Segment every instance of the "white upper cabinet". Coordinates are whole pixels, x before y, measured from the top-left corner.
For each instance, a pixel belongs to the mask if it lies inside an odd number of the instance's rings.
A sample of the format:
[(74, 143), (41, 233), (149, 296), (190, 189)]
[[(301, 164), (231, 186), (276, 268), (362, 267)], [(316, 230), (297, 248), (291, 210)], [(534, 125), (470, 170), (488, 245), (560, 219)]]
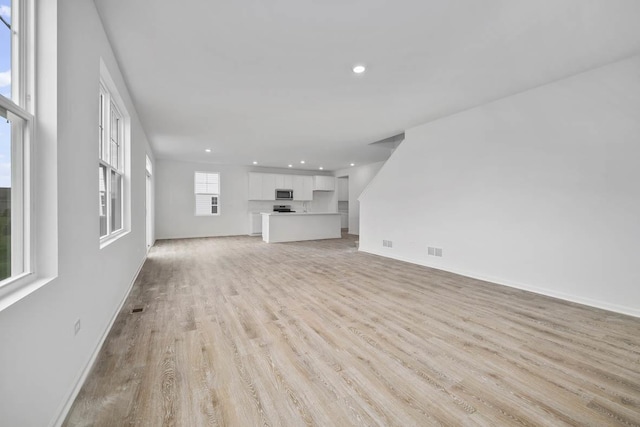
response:
[(275, 188), (278, 189), (287, 189), (284, 185), (284, 175), (278, 174), (274, 174), (273, 176), (275, 180)]
[(276, 174), (275, 177), (275, 181), (276, 189), (282, 189), (289, 190), (293, 189), (293, 176), (295, 175), (288, 175)]
[(249, 172), (249, 200), (262, 200), (275, 201), (275, 190), (279, 189), (294, 190), (294, 201), (308, 201), (313, 200), (313, 176), (258, 173)]
[(283, 175), (283, 185), (282, 189), (293, 189), (293, 175)]
[(275, 200), (276, 180), (276, 175), (272, 174), (262, 174), (262, 200)]
[(292, 175), (292, 180), (293, 196), (295, 201), (308, 201), (313, 200), (313, 177), (309, 176), (296, 175)]
[(335, 191), (335, 182), (336, 178), (331, 176), (320, 176), (316, 175), (318, 176), (314, 176), (314, 185), (313, 190), (318, 191)]

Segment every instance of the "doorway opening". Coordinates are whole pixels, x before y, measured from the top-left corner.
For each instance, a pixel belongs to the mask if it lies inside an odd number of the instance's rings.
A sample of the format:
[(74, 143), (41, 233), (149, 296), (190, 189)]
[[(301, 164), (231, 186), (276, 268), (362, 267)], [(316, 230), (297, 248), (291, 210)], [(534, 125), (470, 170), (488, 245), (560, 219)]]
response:
[(341, 215), (341, 227), (343, 231), (349, 232), (349, 176), (344, 176), (342, 177), (338, 177), (338, 211)]

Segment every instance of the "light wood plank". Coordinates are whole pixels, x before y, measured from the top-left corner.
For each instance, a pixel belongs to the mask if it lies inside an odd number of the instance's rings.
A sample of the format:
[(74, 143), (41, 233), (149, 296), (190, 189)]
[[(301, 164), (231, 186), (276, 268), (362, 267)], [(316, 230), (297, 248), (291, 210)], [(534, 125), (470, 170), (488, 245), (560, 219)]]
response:
[[(191, 426), (268, 426), (391, 425), (397, 426), (458, 425), (640, 425), (640, 319), (591, 308), (440, 271), (358, 252), (353, 238), (269, 245), (254, 236), (159, 241), (153, 248), (91, 372), (66, 419), (66, 426), (160, 425)], [(130, 312), (135, 307), (145, 307), (142, 313)]]

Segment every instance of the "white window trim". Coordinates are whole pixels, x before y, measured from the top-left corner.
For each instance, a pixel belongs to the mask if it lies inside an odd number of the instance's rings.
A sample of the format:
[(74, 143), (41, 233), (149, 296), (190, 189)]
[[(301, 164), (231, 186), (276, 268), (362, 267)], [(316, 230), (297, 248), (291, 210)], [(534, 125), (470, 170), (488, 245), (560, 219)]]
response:
[[(21, 261), (11, 257), (12, 271), (17, 268), (23, 272), (0, 281), (0, 298), (10, 290), (27, 283), (34, 272), (32, 267), (34, 264), (32, 222), (31, 191), (32, 182), (31, 175), (32, 171), (31, 162), (31, 150), (34, 122), (34, 116), (21, 107), (9, 100), (0, 97), (0, 109), (5, 110), (24, 121), (21, 136), (12, 132), (12, 188), (17, 188), (21, 190), (18, 196), (19, 203), (14, 206), (15, 199), (12, 199), (11, 219), (12, 224), (19, 223), (21, 239), (12, 239), (12, 253), (22, 253)], [(14, 167), (17, 163), (20, 167)]]
[[(12, 76), (11, 100), (0, 96), (0, 109), (5, 110), (23, 121), (21, 136), (12, 132), (12, 187), (20, 188), (19, 195), (20, 204), (14, 208), (12, 199), (12, 223), (19, 222), (21, 238), (14, 247), (12, 238), (12, 253), (22, 253), (22, 259), (17, 261), (12, 257), (12, 271), (19, 268), (22, 272), (0, 281), (0, 311), (7, 307), (41, 286), (49, 282), (50, 277), (37, 281), (35, 251), (35, 220), (33, 202), (33, 144), (35, 132), (34, 102), (35, 72), (35, 38), (35, 0), (14, 0), (12, 7), (12, 42), (19, 47), (12, 50)], [(20, 165), (17, 169), (14, 165)]]
[[(100, 237), (99, 241), (99, 245), (101, 249), (106, 247), (126, 235), (130, 233), (130, 174), (131, 132), (130, 115), (105, 64), (103, 59), (100, 57), (100, 84), (107, 92), (109, 96), (106, 103), (109, 116), (112, 102), (121, 116), (123, 123), (121, 134), (121, 141), (120, 148), (122, 155), (120, 162), (117, 169), (122, 177), (122, 194), (121, 215), (122, 227), (116, 231)], [(107, 166), (107, 173), (112, 167), (101, 159), (102, 153), (98, 153), (98, 164)], [(104, 138), (103, 143), (109, 145), (108, 153), (110, 158), (110, 141)], [(109, 120), (105, 120), (104, 126), (110, 126)], [(110, 179), (109, 172), (106, 179)]]
[[(198, 217), (205, 217), (220, 216), (221, 212), (220, 206), (221, 180), (221, 176), (220, 172), (202, 171), (194, 171), (194, 215)], [(218, 179), (218, 193), (197, 193), (195, 187), (196, 183), (195, 181), (195, 177), (197, 173), (208, 174), (213, 174), (217, 175)], [(197, 202), (196, 200), (198, 195), (202, 196), (202, 195), (214, 197), (217, 197), (217, 212), (204, 214), (197, 211)]]

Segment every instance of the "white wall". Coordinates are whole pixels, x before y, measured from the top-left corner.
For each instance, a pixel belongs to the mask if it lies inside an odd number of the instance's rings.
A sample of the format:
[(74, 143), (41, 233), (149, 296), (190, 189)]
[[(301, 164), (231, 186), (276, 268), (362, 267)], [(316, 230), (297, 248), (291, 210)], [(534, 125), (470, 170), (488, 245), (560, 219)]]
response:
[(313, 191), (313, 200), (308, 202), (307, 201), (308, 212), (337, 212), (337, 186), (335, 191)]
[(360, 234), (360, 202), (358, 199), (362, 193), (376, 175), (385, 162), (384, 161), (365, 165), (352, 167), (347, 169), (338, 170), (333, 174), (337, 177), (349, 177), (349, 229), (348, 233), (357, 235)]
[[(314, 171), (304, 171), (251, 166), (198, 163), (161, 159), (156, 162), (156, 226), (156, 239), (240, 235), (249, 234), (249, 212), (271, 211), (275, 204), (290, 205), (297, 210), (302, 210), (302, 202), (270, 201), (248, 201), (248, 172), (255, 172), (306, 175), (315, 175)], [(220, 202), (220, 216), (194, 216), (194, 175), (195, 171), (220, 172)], [(314, 201), (306, 203), (309, 211), (327, 211), (331, 202), (336, 203), (332, 197), (327, 200), (323, 192), (314, 192)], [(331, 195), (335, 192), (326, 192)]]
[[(640, 56), (587, 72), (411, 129), (406, 132), (406, 139), (390, 158), (361, 198), (361, 250), (413, 262), (592, 305), (640, 316), (640, 172)], [(427, 246), (443, 248), (443, 258), (427, 256)], [(393, 241), (393, 248), (383, 248), (382, 239)]]
[[(37, 248), (41, 257), (57, 258), (57, 267), (38, 272), (55, 276), (50, 282), (0, 312), (0, 424), (8, 426), (46, 426), (58, 423), (97, 347), (100, 343), (145, 257), (145, 153), (150, 150), (92, 1), (37, 2), (44, 15), (39, 17), (41, 45), (38, 55), (49, 68), (40, 69), (39, 90), (36, 94), (38, 109), (47, 120), (39, 121), (36, 145), (36, 164), (46, 164), (44, 172), (39, 172), (37, 191), (47, 190), (37, 201), (35, 216), (38, 224), (49, 219), (49, 230), (40, 230)], [(97, 153), (98, 82), (101, 55), (104, 60), (131, 115), (132, 140), (131, 161), (131, 232), (103, 249), (99, 248)], [(82, 330), (74, 337), (74, 323), (81, 318)]]
[[(156, 235), (158, 239), (234, 235), (248, 234), (249, 229), (248, 210), (248, 167), (231, 165), (220, 165), (164, 160), (158, 160), (156, 170), (157, 187), (156, 202)], [(220, 172), (220, 216), (195, 216), (194, 181), (194, 175), (195, 171)]]

